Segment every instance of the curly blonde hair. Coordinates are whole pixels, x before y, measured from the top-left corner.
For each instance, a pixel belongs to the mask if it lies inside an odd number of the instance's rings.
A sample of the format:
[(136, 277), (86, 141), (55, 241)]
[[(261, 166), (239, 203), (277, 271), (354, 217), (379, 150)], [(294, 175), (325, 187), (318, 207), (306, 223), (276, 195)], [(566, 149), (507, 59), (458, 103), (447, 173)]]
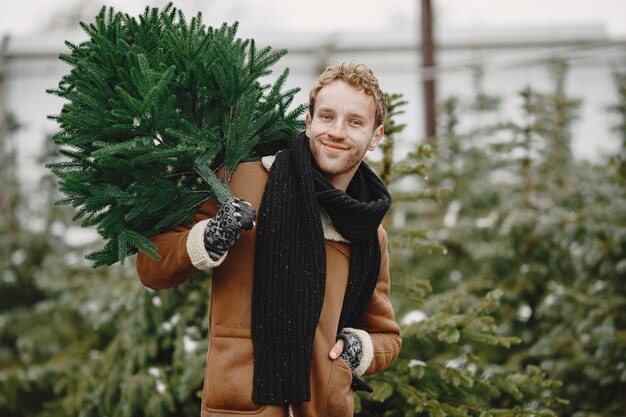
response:
[(363, 91), (374, 98), (376, 110), (375, 117), (375, 128), (384, 123), (387, 113), (387, 105), (384, 94), (380, 88), (377, 79), (370, 68), (363, 64), (359, 64), (354, 62), (343, 62), (333, 64), (327, 67), (318, 79), (309, 94), (309, 111), (312, 116), (314, 114), (315, 100), (318, 93), (324, 86), (336, 80), (343, 80), (358, 89)]

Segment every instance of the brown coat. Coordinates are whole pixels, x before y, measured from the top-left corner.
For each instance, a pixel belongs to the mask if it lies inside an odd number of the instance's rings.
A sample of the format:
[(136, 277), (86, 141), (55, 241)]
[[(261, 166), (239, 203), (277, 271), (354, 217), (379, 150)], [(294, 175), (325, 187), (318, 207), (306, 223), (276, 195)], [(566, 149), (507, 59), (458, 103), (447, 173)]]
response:
[[(287, 408), (283, 406), (255, 404), (252, 400), (253, 355), (251, 337), (251, 304), (255, 233), (255, 229), (243, 232), (224, 260), (212, 273), (212, 292), (209, 316), (209, 344), (202, 402), (202, 417), (231, 417), (235, 415), (252, 415), (262, 417), (287, 417)], [(324, 301), (314, 339), (311, 373), (311, 402), (292, 405), (295, 417), (352, 417), (354, 401), (351, 386), (352, 375), (349, 366), (340, 358), (334, 361), (329, 358), (328, 354), (336, 339), (336, 333), (348, 276), (350, 249), (348, 244), (326, 240), (327, 272)], [(149, 288), (160, 289), (175, 287), (199, 272), (192, 264), (186, 249), (186, 241), (193, 224), (214, 216), (219, 208), (212, 199), (199, 208), (190, 226), (180, 226), (152, 238), (157, 245), (161, 260), (156, 261), (141, 253), (137, 257), (137, 270), (141, 282)], [(388, 265), (387, 238), (384, 229), (380, 226), (381, 266), (377, 287), (357, 328), (367, 331), (373, 344), (373, 359), (365, 374), (380, 372), (389, 366), (398, 355), (401, 345), (398, 326), (388, 297), (390, 284)], [(269, 173), (260, 162), (240, 163), (229, 182), (233, 195), (242, 197), (258, 210)]]

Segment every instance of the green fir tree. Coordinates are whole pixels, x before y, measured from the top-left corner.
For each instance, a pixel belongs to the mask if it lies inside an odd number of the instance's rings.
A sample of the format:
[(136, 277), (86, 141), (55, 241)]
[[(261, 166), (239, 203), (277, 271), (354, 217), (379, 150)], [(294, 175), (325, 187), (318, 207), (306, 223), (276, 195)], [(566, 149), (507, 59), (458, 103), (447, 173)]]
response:
[[(438, 298), (453, 297), (458, 305), (472, 304), (487, 292), (500, 294), (499, 308), (492, 310), (493, 324), (501, 331), (520, 339), (507, 350), (468, 348), (465, 360), (488, 373), (496, 371), (504, 375), (512, 375), (526, 370), (547, 377), (545, 381), (534, 385), (514, 384), (520, 392), (512, 396), (523, 401), (525, 413), (541, 413), (541, 403), (563, 416), (623, 416), (625, 382), (624, 364), (626, 345), (622, 336), (625, 328), (624, 255), (626, 251), (626, 192), (618, 164), (593, 163), (573, 160), (570, 149), (571, 135), (580, 101), (568, 97), (564, 88), (567, 66), (557, 60), (549, 66), (554, 82), (554, 90), (544, 93), (526, 87), (517, 97), (521, 110), (518, 120), (501, 120), (460, 133), (458, 127), (465, 116), (479, 119), (470, 112), (459, 111), (461, 99), (446, 101), (448, 131), (439, 140), (441, 152), (430, 173), (433, 183), (451, 186), (455, 191), (438, 212), (423, 202), (418, 217), (447, 248), (447, 254), (424, 255), (416, 252), (409, 261), (415, 275), (428, 280)], [(511, 396), (503, 395), (491, 399), (490, 407), (511, 408)]]
[[(554, 390), (560, 382), (552, 380), (536, 365), (507, 370), (491, 359), (511, 355), (511, 348), (521, 342), (512, 332), (504, 332), (498, 321), (503, 292), (496, 288), (482, 288), (475, 294), (459, 281), (458, 272), (444, 276), (444, 268), (438, 264), (441, 257), (450, 259), (444, 234), (433, 236), (425, 229), (434, 227), (423, 218), (437, 217), (454, 185), (471, 184), (470, 167), (459, 164), (462, 147), (460, 136), (454, 133), (456, 123), (451, 117), (447, 121), (447, 133), (454, 138), (442, 146), (446, 160), (436, 158), (436, 149), (429, 144), (421, 145), (402, 159), (394, 160), (392, 150), (395, 136), (404, 126), (395, 124), (393, 118), (404, 103), (399, 96), (390, 96), (390, 119), (387, 123), (382, 162), (373, 164), (393, 190), (394, 205), (389, 217), (394, 220), (388, 226), (393, 282), (392, 295), (402, 327), (403, 347), (399, 358), (387, 372), (366, 379), (374, 389), (373, 395), (359, 395), (359, 416), (380, 416), (555, 416), (554, 406), (557, 400)], [(454, 170), (454, 181), (427, 181), (426, 175), (436, 171), (433, 162)], [(429, 264), (433, 278), (416, 267), (415, 258), (435, 260)], [(457, 99), (445, 103), (451, 116), (455, 114)], [(439, 281), (452, 278), (455, 285), (444, 287)]]
[[(301, 116), (304, 106), (289, 110), (297, 89), (282, 91), (289, 71), (284, 71), (272, 86), (264, 83), (262, 78), (272, 73), (272, 67), (287, 51), (273, 51), (270, 47), (258, 49), (253, 39), (242, 40), (236, 36), (237, 23), (216, 28), (204, 26), (201, 13), (187, 23), (184, 14), (169, 4), (164, 9), (149, 8), (137, 18), (104, 8), (92, 24), (80, 23), (90, 39), (78, 45), (67, 43), (71, 53), (61, 55), (61, 59), (71, 66), (71, 71), (63, 77), (57, 89), (49, 91), (68, 101), (54, 118), (62, 129), (54, 138), (66, 160), (48, 165), (60, 179), (60, 187), (65, 196), (61, 203), (70, 204), (77, 209), (76, 217), (84, 227), (95, 226), (106, 242), (104, 248), (87, 255), (96, 266), (113, 264), (140, 250), (156, 258), (155, 246), (147, 239), (178, 224), (189, 222), (197, 207), (211, 196), (223, 203), (230, 195), (227, 185), (230, 174), (241, 161), (254, 160), (288, 146), (302, 128)], [(215, 171), (225, 168), (224, 183), (217, 179)]]
[[(60, 197), (53, 175), (45, 175), (39, 183), (37, 197), (45, 197), (44, 204), (32, 205), (15, 175), (17, 168), (11, 128), (3, 143), (3, 162), (0, 172), (0, 179), (6, 186), (0, 195), (3, 209), (0, 213), (0, 364), (0, 415), (10, 417), (119, 416), (196, 416), (200, 407), (199, 393), (202, 388), (207, 338), (206, 313), (210, 282), (207, 276), (199, 276), (191, 282), (168, 292), (158, 292), (142, 287), (137, 280), (133, 261), (94, 270), (82, 257), (101, 243), (100, 239), (91, 244), (73, 243), (69, 237), (82, 230), (72, 224), (70, 208), (54, 206), (53, 202)], [(57, 159), (55, 153), (44, 156), (47, 162)]]

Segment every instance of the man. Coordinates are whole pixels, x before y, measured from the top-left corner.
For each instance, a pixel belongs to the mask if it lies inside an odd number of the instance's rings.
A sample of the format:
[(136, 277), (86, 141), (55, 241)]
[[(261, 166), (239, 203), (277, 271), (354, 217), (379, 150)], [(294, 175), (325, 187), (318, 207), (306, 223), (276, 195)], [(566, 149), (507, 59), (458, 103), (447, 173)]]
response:
[(268, 417), (341, 417), (353, 415), (353, 389), (369, 389), (358, 377), (384, 370), (395, 360), (402, 345), (388, 293), (390, 287), (386, 233), (380, 224), (391, 202), (386, 187), (362, 160), (368, 150), (374, 150), (383, 137), (386, 103), (373, 72), (363, 65), (344, 63), (327, 67), (310, 93), (309, 111), (306, 115), (306, 130), (290, 148), (260, 162), (240, 163), (228, 183), (235, 197), (219, 208), (212, 199), (199, 208), (191, 226), (179, 226), (152, 239), (157, 244), (161, 260), (156, 261), (143, 254), (138, 255), (137, 270), (143, 285), (157, 289), (177, 286), (201, 270), (212, 269), (212, 291), (209, 318), (210, 338), (202, 400), (202, 417), (249, 415)]

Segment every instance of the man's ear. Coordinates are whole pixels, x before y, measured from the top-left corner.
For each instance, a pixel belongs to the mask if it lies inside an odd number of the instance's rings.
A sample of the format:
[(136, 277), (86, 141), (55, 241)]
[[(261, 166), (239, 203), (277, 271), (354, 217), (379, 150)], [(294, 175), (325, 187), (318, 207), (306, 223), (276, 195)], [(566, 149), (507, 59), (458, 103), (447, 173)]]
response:
[(374, 131), (372, 138), (368, 147), (368, 150), (372, 151), (376, 149), (381, 140), (383, 139), (384, 135), (384, 127), (381, 123)]
[(305, 116), (306, 129), (305, 133), (307, 137), (310, 137), (310, 133), (311, 119), (312, 121), (311, 116), (309, 112), (307, 112)]

